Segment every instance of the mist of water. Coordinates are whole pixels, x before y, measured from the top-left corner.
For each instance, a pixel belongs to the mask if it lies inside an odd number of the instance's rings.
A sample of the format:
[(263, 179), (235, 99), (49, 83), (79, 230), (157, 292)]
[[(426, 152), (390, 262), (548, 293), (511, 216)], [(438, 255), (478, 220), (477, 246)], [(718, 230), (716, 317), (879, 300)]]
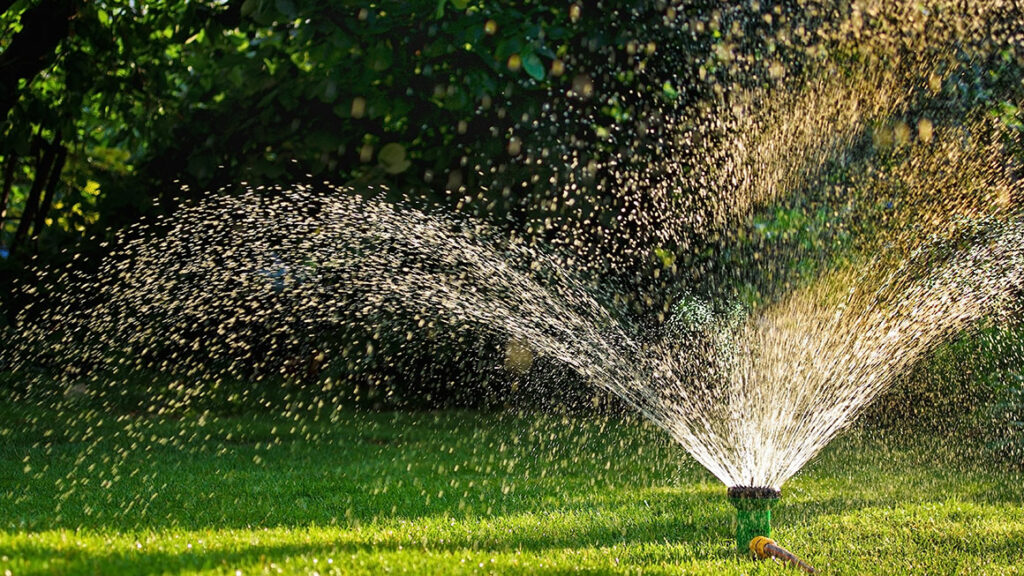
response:
[[(672, 245), (676, 259), (655, 265), (652, 278), (678, 278), (686, 297), (658, 310), (659, 328), (640, 328), (616, 307), (615, 287), (596, 280), (588, 260), (603, 249), (583, 218), (553, 224), (549, 245), (525, 240), (469, 218), (443, 215), (381, 200), (387, 192), (339, 187), (254, 189), (186, 206), (169, 218), (140, 226), (88, 281), (59, 278), (54, 283), (98, 296), (94, 308), (56, 307), (29, 326), (11, 364), (24, 367), (42, 355), (65, 367), (69, 380), (83, 379), (83, 363), (110, 373), (155, 371), (213, 381), (233, 373), (259, 378), (261, 366), (279, 350), (302, 346), (344, 364), (357, 349), (371, 354), (378, 337), (407, 330), (406, 348), (423, 345), (414, 328), (427, 324), (470, 335), (483, 330), (573, 369), (594, 385), (614, 394), (652, 420), (727, 485), (781, 486), (899, 376), (944, 341), (1005, 313), (1024, 287), (1024, 218), (1020, 206), (1022, 187), (1013, 149), (1021, 144), (1021, 132), (974, 101), (956, 97), (964, 62), (998, 54), (1024, 27), (987, 25), (1007, 18), (997, 2), (915, 4), (854, 1), (830, 12), (819, 6), (824, 22), (811, 29), (795, 16), (758, 45), (779, 44), (779, 56), (747, 61), (740, 40), (717, 51), (719, 88), (707, 102), (677, 114), (665, 104), (651, 151), (629, 148), (592, 164), (566, 150), (567, 173), (557, 182), (568, 191), (588, 187), (595, 172), (615, 175), (594, 188), (644, 206), (621, 216), (635, 224), (623, 257), (649, 256), (654, 248)], [(750, 247), (764, 214), (779, 206), (817, 209), (836, 230), (807, 245), (761, 235), (766, 248)], [(686, 270), (687, 253), (745, 246), (751, 259), (713, 273)], [(781, 48), (802, 51), (800, 72), (791, 71)], [(762, 21), (785, 20), (785, 13), (750, 7)], [(655, 154), (661, 161), (637, 167), (629, 153)], [(810, 257), (812, 272), (793, 275), (790, 264)], [(739, 290), (752, 284), (766, 289), (752, 297)], [(367, 335), (363, 340), (331, 340), (354, 332)], [(697, 28), (696, 18), (680, 34)]]

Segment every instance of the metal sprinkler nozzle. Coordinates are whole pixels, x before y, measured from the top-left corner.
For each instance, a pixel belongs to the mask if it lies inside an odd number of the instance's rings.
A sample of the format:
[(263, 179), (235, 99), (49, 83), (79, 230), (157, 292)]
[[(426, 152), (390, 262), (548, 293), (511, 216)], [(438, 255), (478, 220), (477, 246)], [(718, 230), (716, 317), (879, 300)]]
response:
[(757, 536), (750, 541), (749, 546), (751, 553), (759, 559), (775, 558), (790, 566), (800, 569), (809, 574), (816, 574), (817, 570), (791, 552), (780, 546), (775, 541), (763, 536)]

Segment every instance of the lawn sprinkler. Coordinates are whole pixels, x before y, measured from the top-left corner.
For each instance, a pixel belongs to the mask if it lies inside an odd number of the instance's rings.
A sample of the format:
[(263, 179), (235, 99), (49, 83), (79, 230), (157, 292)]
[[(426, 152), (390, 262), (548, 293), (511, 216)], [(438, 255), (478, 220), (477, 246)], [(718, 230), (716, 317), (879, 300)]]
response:
[(791, 552), (780, 546), (775, 541), (763, 536), (756, 536), (750, 541), (749, 546), (750, 552), (759, 559), (763, 559), (772, 558), (782, 562), (787, 565), (800, 569), (809, 574), (816, 574), (817, 570)]
[(777, 501), (781, 494), (780, 490), (770, 487), (733, 486), (728, 489), (728, 498), (737, 511), (737, 525), (736, 529), (737, 549), (741, 554), (746, 553), (748, 545), (755, 537), (761, 536), (767, 538), (771, 537), (771, 505)]

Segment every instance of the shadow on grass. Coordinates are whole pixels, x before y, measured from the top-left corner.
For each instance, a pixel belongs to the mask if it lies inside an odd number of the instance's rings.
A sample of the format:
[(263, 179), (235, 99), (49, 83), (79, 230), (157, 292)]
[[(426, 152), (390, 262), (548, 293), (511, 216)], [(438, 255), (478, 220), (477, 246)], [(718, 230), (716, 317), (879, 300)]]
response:
[[(172, 552), (142, 549), (71, 549), (34, 543), (20, 544), (8, 554), (30, 567), (17, 572), (24, 575), (41, 575), (67, 573), (127, 574), (176, 573), (202, 569), (267, 568), (273, 563), (301, 561), (311, 563), (313, 557), (322, 562), (331, 557), (341, 569), (356, 556), (363, 561), (374, 561), (380, 554), (391, 555), (391, 562), (399, 561), (402, 555), (419, 555), (427, 551), (459, 557), (511, 554), (530, 552), (539, 556), (549, 551), (595, 549), (617, 545), (629, 546), (686, 542), (693, 550), (710, 551), (707, 560), (735, 559), (732, 548), (720, 545), (728, 538), (728, 524), (708, 525), (665, 519), (633, 527), (625, 533), (604, 527), (576, 529), (570, 533), (550, 534), (540, 533), (508, 535), (502, 538), (475, 538), (467, 534), (446, 533), (427, 545), (408, 541), (359, 541), (350, 533), (339, 532), (337, 538), (324, 543), (254, 545), (239, 549)], [(564, 573), (565, 565), (546, 569), (531, 565), (530, 573)], [(680, 552), (678, 560), (692, 559), (693, 555)], [(666, 551), (666, 559), (671, 561), (674, 553)]]

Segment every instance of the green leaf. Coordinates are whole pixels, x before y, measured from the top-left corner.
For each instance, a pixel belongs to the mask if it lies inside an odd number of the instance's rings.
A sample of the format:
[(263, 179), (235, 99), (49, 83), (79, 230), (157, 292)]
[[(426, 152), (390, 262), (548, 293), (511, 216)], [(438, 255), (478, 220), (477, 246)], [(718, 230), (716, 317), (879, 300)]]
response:
[(406, 152), (404, 146), (398, 143), (390, 143), (382, 147), (378, 155), (378, 161), (387, 173), (392, 174), (397, 174), (405, 171), (411, 164), (406, 158)]
[(662, 89), (663, 95), (669, 100), (673, 101), (679, 97), (679, 92), (675, 89), (670, 81), (667, 81), (663, 84)]
[(277, 11), (286, 16), (290, 18), (295, 17), (297, 13), (295, 5), (292, 0), (275, 0), (275, 7)]
[(658, 247), (654, 249), (655, 255), (661, 263), (664, 268), (670, 268), (674, 264), (676, 257), (675, 253), (667, 249)]
[(369, 68), (376, 72), (381, 72), (388, 69), (391, 65), (393, 60), (393, 56), (391, 47), (385, 44), (378, 44), (367, 51), (367, 57), (366, 61)]
[(449, 0), (452, 5), (457, 9), (461, 10), (465, 10), (468, 5), (468, 0)]
[(527, 74), (539, 82), (545, 78), (545, 71), (543, 63), (536, 54), (531, 53), (523, 57), (522, 62), (523, 69), (527, 72)]
[(15, 152), (19, 155), (24, 156), (29, 154), (31, 148), (32, 134), (31, 126), (28, 123), (17, 121), (15, 116), (15, 120), (7, 136), (7, 142), (12, 143)]
[(333, 80), (328, 79), (323, 86), (323, 93), (320, 99), (326, 103), (334, 102), (338, 94), (338, 88), (337, 83)]
[(244, 0), (241, 6), (240, 11), (242, 16), (246, 17), (250, 17), (257, 9), (260, 0)]

